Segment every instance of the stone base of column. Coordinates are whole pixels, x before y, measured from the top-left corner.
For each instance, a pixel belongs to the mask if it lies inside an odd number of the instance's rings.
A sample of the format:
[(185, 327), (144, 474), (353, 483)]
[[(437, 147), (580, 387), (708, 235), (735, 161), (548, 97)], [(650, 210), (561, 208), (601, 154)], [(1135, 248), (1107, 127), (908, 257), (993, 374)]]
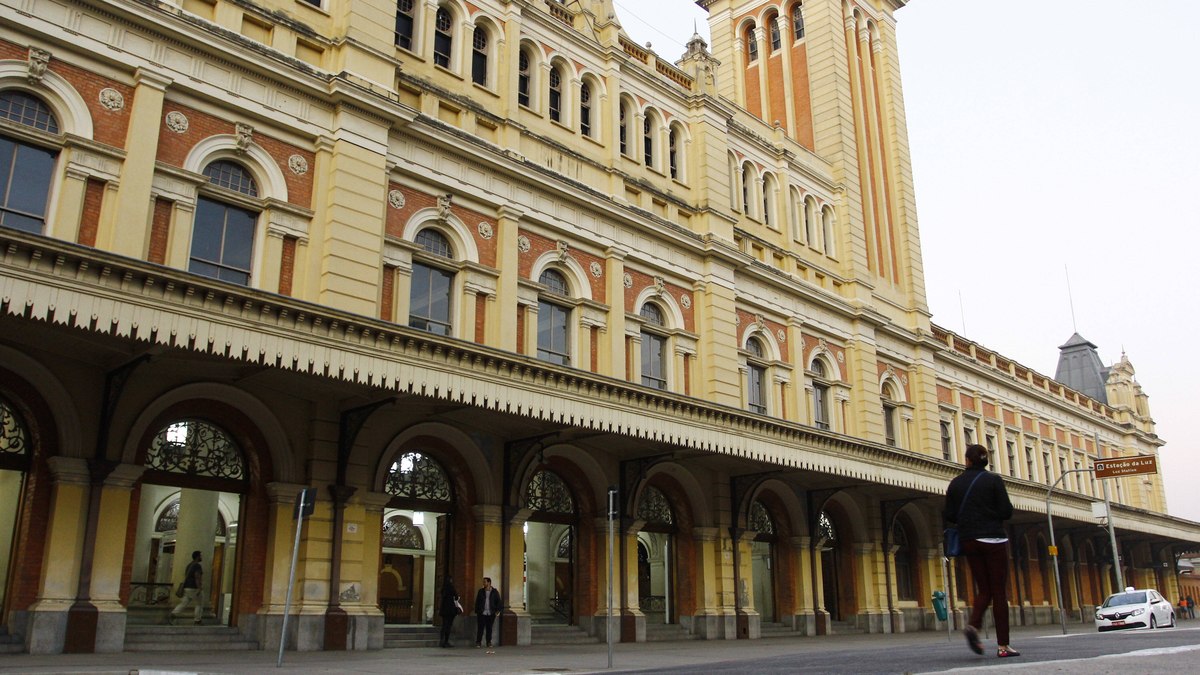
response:
[(827, 635), (832, 632), (831, 617), (828, 611), (822, 609), (814, 611), (815, 635)]
[(736, 639), (759, 639), (761, 636), (761, 615), (754, 610), (742, 610), (738, 612), (736, 619)]
[(624, 610), (620, 617), (620, 642), (646, 642), (646, 616), (639, 610)]
[[(304, 610), (299, 614), (294, 614), (287, 620), (287, 635), (285, 639), (285, 650), (300, 651), (323, 651), (326, 621), (324, 608), (319, 611)], [(278, 652), (284, 620), (284, 615), (280, 613), (259, 615), (257, 623), (258, 640), (264, 651)]]
[(715, 612), (697, 614), (691, 617), (691, 632), (706, 640), (736, 639), (738, 632), (738, 624), (739, 618), (734, 612)]
[(361, 651), (382, 649), (384, 645), (384, 617), (378, 610), (372, 611), (368, 608), (339, 606), (328, 610), (325, 615), (324, 636), (324, 650), (329, 651)]
[[(603, 643), (607, 643), (610, 623), (607, 610), (602, 610), (591, 617), (587, 626), (581, 623), (581, 627), (585, 629), (589, 635), (595, 636)], [(620, 633), (621, 619), (619, 613), (614, 612), (611, 622), (614, 642), (620, 642)]]
[(68, 613), (74, 601), (57, 601), (43, 600), (37, 602), (28, 610), (25, 637), (26, 651), (32, 655), (60, 654), (64, 651), (68, 620)]
[[(501, 614), (498, 619), (501, 644), (508, 646), (526, 646), (532, 644), (532, 617), (524, 610), (505, 609)], [(473, 642), (474, 635), (472, 633), (471, 638)]]
[(871, 610), (866, 610), (859, 613), (855, 619), (858, 627), (868, 633), (892, 633), (892, 614), (887, 611)]
[(789, 617), (791, 622), (792, 629), (799, 634), (807, 636), (813, 636), (817, 634), (817, 618), (814, 612), (810, 610), (800, 610)]

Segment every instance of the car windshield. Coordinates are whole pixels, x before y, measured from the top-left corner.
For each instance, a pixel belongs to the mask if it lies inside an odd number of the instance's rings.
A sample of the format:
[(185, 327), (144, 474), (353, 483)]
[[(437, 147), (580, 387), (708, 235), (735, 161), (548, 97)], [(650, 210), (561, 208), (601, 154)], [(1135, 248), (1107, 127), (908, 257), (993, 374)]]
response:
[(1131, 592), (1112, 595), (1105, 602), (1103, 606), (1106, 607), (1135, 604), (1144, 604), (1147, 600), (1145, 592)]

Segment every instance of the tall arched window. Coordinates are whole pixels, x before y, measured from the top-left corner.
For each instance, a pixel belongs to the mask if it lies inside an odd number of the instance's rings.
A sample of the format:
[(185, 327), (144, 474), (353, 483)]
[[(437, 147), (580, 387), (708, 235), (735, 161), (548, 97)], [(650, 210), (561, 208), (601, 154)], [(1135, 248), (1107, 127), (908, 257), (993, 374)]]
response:
[(797, 2), (792, 6), (791, 13), (793, 28), (794, 40), (799, 40), (804, 38), (805, 32), (802, 8), (802, 2)]
[(395, 46), (411, 51), (413, 47), (413, 40), (415, 20), (414, 11), (414, 0), (397, 0), (397, 6), (395, 26)]
[(769, 28), (770, 40), (770, 46), (772, 52), (778, 51), (781, 47), (781, 37), (779, 25), (779, 18), (777, 15), (773, 15), (766, 20)]
[(885, 440), (886, 444), (893, 447), (897, 446), (897, 408), (895, 391), (893, 385), (889, 382), (885, 382), (881, 389), (881, 396), (882, 412), (884, 420)]
[[(31, 144), (3, 134), (0, 126), (0, 226), (41, 234), (44, 228), (50, 187), (58, 152)], [(4, 120), (52, 134), (59, 134), (59, 124), (49, 107), (37, 97), (18, 90), (0, 91), (0, 120)]]
[(655, 164), (654, 120), (652, 115), (648, 113), (644, 116), (643, 125), (643, 136), (644, 164), (648, 167), (654, 168)]
[(827, 376), (825, 364), (819, 357), (811, 361), (810, 370), (813, 381), (813, 424), (818, 428), (826, 430), (830, 429), (829, 400), (830, 387), (827, 381), (824, 381)]
[(679, 179), (679, 151), (678, 147), (679, 141), (679, 134), (673, 125), (668, 132), (668, 153), (670, 177), (673, 179)]
[(627, 102), (621, 101), (619, 108), (619, 149), (621, 154), (625, 155), (629, 155), (628, 141), (629, 131), (632, 115)]
[(764, 174), (762, 201), (762, 216), (764, 224), (771, 227), (775, 227), (777, 219), (775, 211), (775, 207), (777, 202), (777, 190), (775, 178), (771, 173)]
[(560, 365), (571, 365), (571, 357), (569, 339), (570, 308), (561, 300), (569, 297), (569, 287), (562, 273), (553, 269), (547, 269), (540, 274), (539, 283), (545, 287), (545, 292), (550, 296), (540, 298), (538, 308), (537, 358)]
[(898, 520), (892, 531), (892, 543), (894, 547), (894, 563), (896, 578), (896, 591), (898, 600), (917, 600), (917, 593), (915, 550), (911, 546), (907, 530)]
[(451, 13), (443, 7), (439, 7), (436, 13), (435, 20), (434, 51), (434, 64), (446, 68), (450, 68), (453, 40), (453, 21)]
[(549, 78), (548, 98), (550, 119), (555, 122), (562, 122), (563, 84), (563, 77), (561, 67), (555, 66), (550, 69)]
[(452, 308), (451, 296), (454, 280), (454, 273), (434, 265), (437, 259), (453, 260), (453, 252), (449, 242), (444, 235), (432, 228), (425, 228), (416, 235), (415, 242), (427, 255), (421, 260), (413, 260), (410, 304), (409, 325), (435, 334), (448, 336), (452, 334), (451, 312)]
[(746, 43), (747, 63), (755, 62), (758, 57), (758, 48), (756, 38), (756, 27), (752, 22), (746, 29), (744, 35)]
[(664, 318), (662, 310), (652, 303), (645, 303), (640, 310), (640, 315), (644, 321), (641, 333), (641, 372), (643, 385), (662, 390), (667, 388), (667, 337), (661, 332), (664, 327)]
[(752, 337), (746, 342), (747, 366), (747, 405), (751, 411), (761, 414), (767, 414), (767, 369), (765, 361), (765, 350), (760, 338)]
[(836, 256), (835, 235), (834, 231), (835, 223), (835, 216), (833, 210), (826, 206), (821, 212), (821, 216), (824, 250), (825, 255), (832, 257)]
[(741, 175), (742, 199), (743, 213), (748, 216), (752, 216), (752, 203), (753, 188), (755, 181), (755, 173), (750, 163), (747, 162), (743, 164)]
[(482, 26), (476, 25), (473, 32), (472, 51), (472, 80), (475, 84), (486, 86), (488, 82), (489, 58), (489, 36), (487, 30)]
[(592, 137), (592, 85), (586, 81), (582, 83), (580, 91), (580, 131), (584, 136)]
[(520, 106), (529, 107), (531, 102), (531, 60), (528, 53), (524, 47), (519, 51), (518, 62), (518, 102)]
[(197, 201), (190, 253), (189, 271), (225, 281), (245, 285), (250, 283), (256, 225), (259, 212), (239, 204), (238, 197), (258, 198), (257, 182), (244, 166), (229, 160), (217, 160), (207, 165), (202, 173), (209, 178), (210, 186), (217, 188), (208, 195), (201, 195)]

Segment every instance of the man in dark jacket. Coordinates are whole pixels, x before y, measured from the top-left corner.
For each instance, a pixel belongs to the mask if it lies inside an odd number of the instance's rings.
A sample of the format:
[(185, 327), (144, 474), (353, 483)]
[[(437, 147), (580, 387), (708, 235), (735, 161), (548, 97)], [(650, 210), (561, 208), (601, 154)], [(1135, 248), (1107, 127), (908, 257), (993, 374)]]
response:
[(486, 631), (486, 645), (489, 650), (493, 647), (492, 637), (494, 620), (501, 607), (501, 597), (497, 589), (492, 586), (491, 578), (483, 577), (483, 587), (477, 591), (474, 608), (477, 619), (477, 630), (475, 647), (479, 647)]
[(1007, 538), (1004, 522), (1012, 517), (1013, 508), (1001, 477), (986, 470), (988, 459), (987, 449), (974, 443), (966, 448), (966, 470), (952, 481), (948, 487), (943, 517), (944, 521), (957, 525), (963, 551), (971, 570), (976, 593), (969, 624), (964, 631), (970, 647), (977, 655), (983, 652), (978, 632), (987, 606), (992, 606), (997, 637), (999, 658), (1020, 656), (1009, 644), (1009, 616), (1007, 598), (1008, 563)]

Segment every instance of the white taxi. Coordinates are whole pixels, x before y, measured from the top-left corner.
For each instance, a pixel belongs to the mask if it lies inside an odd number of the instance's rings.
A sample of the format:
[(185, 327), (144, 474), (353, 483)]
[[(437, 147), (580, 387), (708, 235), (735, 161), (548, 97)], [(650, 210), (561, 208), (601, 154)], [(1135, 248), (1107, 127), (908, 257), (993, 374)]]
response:
[(1174, 607), (1155, 590), (1127, 587), (1123, 592), (1111, 594), (1095, 612), (1095, 625), (1100, 632), (1124, 629), (1170, 627), (1175, 627), (1175, 616)]

